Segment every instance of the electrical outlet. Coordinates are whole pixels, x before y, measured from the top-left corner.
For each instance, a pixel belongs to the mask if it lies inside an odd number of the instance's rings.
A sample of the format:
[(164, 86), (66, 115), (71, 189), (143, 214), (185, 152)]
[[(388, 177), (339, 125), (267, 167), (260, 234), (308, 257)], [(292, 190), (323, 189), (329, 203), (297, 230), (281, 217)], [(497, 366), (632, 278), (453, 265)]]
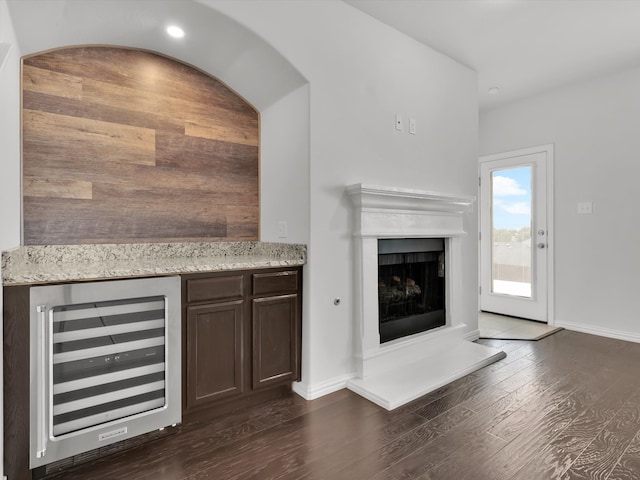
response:
[(577, 207), (577, 213), (580, 214), (592, 214), (593, 212), (593, 203), (590, 201), (585, 201), (583, 202), (578, 202)]
[(278, 237), (281, 238), (287, 238), (288, 234), (288, 228), (287, 221), (279, 221), (278, 224)]
[(403, 128), (402, 116), (398, 113), (396, 114), (395, 115), (395, 129), (401, 131)]

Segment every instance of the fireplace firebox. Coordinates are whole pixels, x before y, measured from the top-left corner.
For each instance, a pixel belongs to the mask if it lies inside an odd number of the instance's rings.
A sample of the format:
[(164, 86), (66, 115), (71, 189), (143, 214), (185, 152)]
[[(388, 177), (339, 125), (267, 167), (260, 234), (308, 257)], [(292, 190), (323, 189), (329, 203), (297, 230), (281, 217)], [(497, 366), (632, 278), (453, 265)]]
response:
[(378, 301), (380, 342), (383, 343), (446, 325), (445, 298), (445, 242), (443, 238), (410, 238), (406, 239), (378, 239)]

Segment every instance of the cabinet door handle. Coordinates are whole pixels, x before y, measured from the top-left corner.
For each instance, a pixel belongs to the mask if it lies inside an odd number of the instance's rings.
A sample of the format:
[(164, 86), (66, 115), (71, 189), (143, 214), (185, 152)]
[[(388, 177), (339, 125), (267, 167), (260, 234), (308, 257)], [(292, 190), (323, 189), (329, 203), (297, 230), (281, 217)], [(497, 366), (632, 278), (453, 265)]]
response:
[(36, 444), (36, 458), (42, 458), (46, 455), (47, 439), (45, 422), (46, 420), (46, 375), (47, 369), (46, 360), (47, 356), (46, 352), (47, 348), (46, 340), (48, 327), (46, 320), (46, 305), (40, 305), (35, 308), (38, 314), (37, 337), (37, 345), (36, 392), (37, 405), (36, 412), (37, 419)]

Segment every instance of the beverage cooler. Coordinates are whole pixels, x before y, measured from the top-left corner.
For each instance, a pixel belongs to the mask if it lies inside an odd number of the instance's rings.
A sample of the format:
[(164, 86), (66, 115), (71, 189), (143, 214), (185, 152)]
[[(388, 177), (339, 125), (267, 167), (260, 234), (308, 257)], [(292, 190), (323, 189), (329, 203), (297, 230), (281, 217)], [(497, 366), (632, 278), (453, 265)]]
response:
[(30, 288), (30, 468), (34, 468), (181, 422), (181, 289), (180, 276), (151, 278), (41, 286)]

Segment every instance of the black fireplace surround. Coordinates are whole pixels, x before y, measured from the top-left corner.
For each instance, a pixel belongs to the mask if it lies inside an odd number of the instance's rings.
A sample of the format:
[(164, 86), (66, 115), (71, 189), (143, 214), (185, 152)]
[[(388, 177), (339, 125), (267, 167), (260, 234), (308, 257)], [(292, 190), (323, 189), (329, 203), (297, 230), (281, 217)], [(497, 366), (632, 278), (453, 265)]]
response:
[(418, 239), (378, 239), (378, 289), (380, 342), (383, 343), (446, 325), (445, 302), (445, 242), (443, 238), (422, 238)]

